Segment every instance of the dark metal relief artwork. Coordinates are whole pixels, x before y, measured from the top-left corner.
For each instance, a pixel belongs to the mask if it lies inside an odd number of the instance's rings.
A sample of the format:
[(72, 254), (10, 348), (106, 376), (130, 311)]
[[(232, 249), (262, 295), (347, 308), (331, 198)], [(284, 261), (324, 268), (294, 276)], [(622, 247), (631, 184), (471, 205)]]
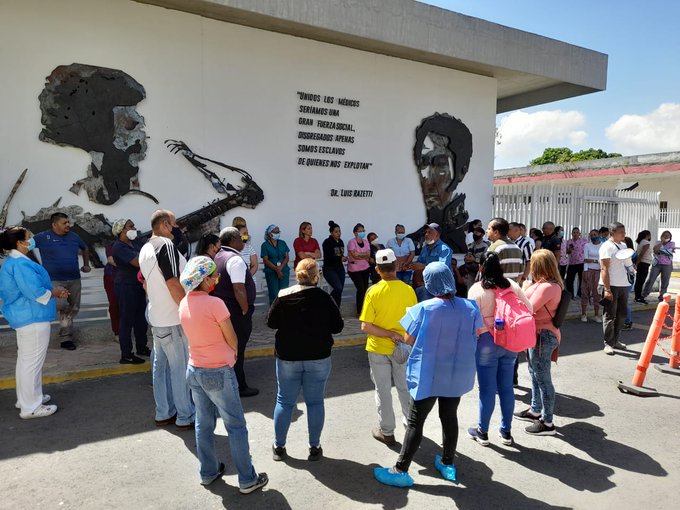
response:
[(465, 240), (465, 229), (468, 219), (468, 213), (465, 208), (465, 194), (454, 192), (467, 173), (472, 155), (472, 135), (464, 123), (450, 115), (437, 113), (424, 119), (416, 131), (416, 142), (414, 148), (414, 160), (419, 174), (421, 187), (427, 214), (427, 223), (436, 222), (442, 227), (442, 238), (456, 253), (463, 253), (467, 251)]
[(90, 200), (96, 203), (110, 205), (118, 201), (120, 197), (128, 193), (141, 194), (157, 202), (153, 196), (140, 190), (138, 176), (139, 162), (145, 158), (147, 146), (144, 128), (144, 119), (134, 107), (146, 97), (144, 87), (128, 74), (120, 70), (75, 63), (56, 67), (46, 79), (46, 84), (39, 96), (43, 128), (39, 136), (40, 141), (79, 148), (89, 153), (92, 159), (87, 171), (87, 176), (75, 182), (70, 190), (77, 195), (83, 187)]
[[(198, 209), (177, 219), (178, 225), (186, 232), (190, 242), (198, 240), (203, 233), (219, 231), (219, 217), (229, 210), (238, 207), (254, 208), (265, 199), (263, 191), (247, 171), (194, 153), (183, 141), (175, 140), (166, 140), (165, 144), (173, 154), (180, 154), (197, 170), (208, 180), (215, 190), (222, 194), (227, 194), (225, 198), (217, 199)], [(210, 163), (240, 175), (241, 186), (237, 187), (221, 178), (208, 167)]]

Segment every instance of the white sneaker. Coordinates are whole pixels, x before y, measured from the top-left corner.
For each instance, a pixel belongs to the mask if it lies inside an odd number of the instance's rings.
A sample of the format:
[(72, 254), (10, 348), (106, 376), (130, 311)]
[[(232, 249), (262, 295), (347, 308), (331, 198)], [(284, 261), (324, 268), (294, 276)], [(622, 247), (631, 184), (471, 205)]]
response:
[(593, 320), (594, 320), (594, 322), (598, 323), (602, 323), (602, 317), (598, 315), (596, 316), (595, 316)]
[[(42, 401), (42, 405), (46, 404), (51, 400), (51, 396), (46, 394), (43, 394)], [(22, 408), (21, 407), (18, 401), (15, 403), (15, 407), (18, 409)]]
[(25, 419), (41, 418), (49, 416), (55, 413), (58, 409), (56, 405), (41, 405), (31, 413), (23, 414), (25, 413), (20, 413), (20, 418)]
[(581, 315), (581, 322), (586, 323), (588, 322), (587, 317), (586, 315)]
[(603, 349), (605, 354), (610, 355), (614, 355), (615, 353), (614, 349), (611, 345), (607, 344), (606, 344)]

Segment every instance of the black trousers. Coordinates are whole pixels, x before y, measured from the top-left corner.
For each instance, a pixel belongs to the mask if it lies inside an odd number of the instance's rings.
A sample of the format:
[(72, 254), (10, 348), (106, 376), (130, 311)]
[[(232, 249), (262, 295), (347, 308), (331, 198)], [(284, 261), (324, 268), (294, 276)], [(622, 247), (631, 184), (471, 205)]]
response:
[(357, 314), (359, 315), (362, 309), (365, 295), (368, 288), (369, 279), (370, 273), (370, 268), (362, 271), (349, 272), (349, 275), (356, 289), (356, 306)]
[(641, 299), (643, 298), (642, 294), (643, 288), (649, 272), (650, 264), (641, 262), (637, 266), (637, 271), (634, 288), (635, 294), (635, 299)]
[(231, 315), (230, 319), (237, 337), (238, 347), (237, 358), (234, 369), (240, 391), (248, 387), (244, 371), (245, 350), (252, 331), (252, 318), (254, 311), (254, 305), (250, 305), (248, 313), (244, 315), (239, 307), (237, 310), (228, 309)]
[(567, 270), (566, 279), (566, 290), (573, 294), (573, 287), (576, 277), (578, 277), (578, 290), (575, 295), (581, 296), (582, 275), (584, 268), (584, 264), (582, 263), (578, 264), (569, 265)]
[[(603, 306), (603, 329), (604, 343), (613, 347), (619, 339), (619, 335), (626, 318), (628, 299), (628, 291), (629, 287), (624, 287), (610, 286), (613, 297), (613, 300), (605, 300)], [(602, 298), (604, 295), (604, 290), (603, 286), (598, 286), (598, 292)]]
[(460, 402), (460, 397), (430, 397), (420, 400), (411, 400), (407, 428), (400, 455), (396, 464), (397, 469), (404, 472), (408, 471), (411, 462), (422, 441), (424, 424), (427, 417), (436, 402), (439, 401), (439, 415), (443, 432), (443, 447), (442, 464), (452, 465), (457, 445), (458, 435), (457, 409)]
[(114, 285), (116, 297), (119, 305), (119, 341), (121, 352), (121, 357), (128, 358), (132, 356), (132, 334), (134, 331), (136, 352), (138, 353), (147, 348), (147, 333), (148, 325), (145, 317), (146, 303), (146, 295), (141, 284), (137, 282), (131, 284), (123, 283), (118, 283)]

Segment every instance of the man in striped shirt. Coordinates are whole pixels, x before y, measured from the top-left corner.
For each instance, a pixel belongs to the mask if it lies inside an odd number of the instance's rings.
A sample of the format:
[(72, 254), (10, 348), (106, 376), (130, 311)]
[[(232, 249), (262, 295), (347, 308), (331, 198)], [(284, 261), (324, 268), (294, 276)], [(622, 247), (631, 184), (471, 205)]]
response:
[(487, 237), (491, 243), (487, 251), (496, 253), (499, 257), (499, 261), (505, 277), (517, 281), (521, 281), (519, 277), (523, 275), (525, 268), (522, 251), (513, 241), (508, 238), (509, 226), (508, 222), (502, 218), (493, 218), (489, 223), (486, 231)]
[(529, 262), (533, 252), (533, 249), (528, 239), (521, 234), (521, 224), (514, 222), (509, 222), (509, 228), (508, 237), (519, 247), (522, 252), (522, 257), (524, 265), (524, 270), (517, 281), (520, 284), (528, 278), (530, 270)]

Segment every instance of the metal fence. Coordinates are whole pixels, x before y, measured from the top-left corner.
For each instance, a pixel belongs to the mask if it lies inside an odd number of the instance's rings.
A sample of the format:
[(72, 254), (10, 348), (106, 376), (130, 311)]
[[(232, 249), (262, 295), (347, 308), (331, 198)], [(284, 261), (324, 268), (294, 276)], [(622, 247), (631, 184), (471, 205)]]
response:
[(567, 235), (572, 227), (579, 227), (583, 232), (608, 225), (614, 221), (623, 222), (629, 236), (634, 237), (639, 231), (647, 229), (655, 233), (659, 225), (659, 192), (624, 191), (578, 187), (543, 185), (505, 184), (494, 186), (493, 207), (494, 215), (512, 221), (524, 223), (529, 227), (540, 227), (547, 220), (564, 227)]
[(659, 228), (680, 228), (680, 209), (662, 209), (659, 214)]

